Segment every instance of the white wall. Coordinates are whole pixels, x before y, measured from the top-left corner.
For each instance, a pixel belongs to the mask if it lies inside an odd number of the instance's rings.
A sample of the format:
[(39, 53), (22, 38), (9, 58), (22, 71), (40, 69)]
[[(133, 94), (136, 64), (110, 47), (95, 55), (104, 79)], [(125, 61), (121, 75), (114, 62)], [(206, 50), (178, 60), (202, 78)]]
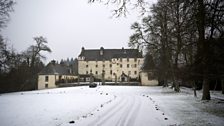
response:
[[(129, 58), (129, 61), (127, 61), (127, 58), (122, 58), (122, 60), (119, 59), (121, 58), (115, 58), (110, 61), (107, 61), (109, 60), (102, 62), (104, 61), (86, 61), (79, 59), (78, 64), (78, 70), (79, 74), (86, 74), (86, 72), (87, 70), (89, 75), (92, 70), (92, 74), (97, 78), (102, 78), (102, 72), (104, 69), (105, 73), (105, 79), (110, 80), (115, 80), (115, 75), (113, 74), (116, 74), (118, 78), (118, 80), (121, 75), (123, 71), (126, 75), (128, 75), (132, 78), (138, 78), (139, 76), (140, 69), (143, 63), (143, 58), (137, 58), (136, 62), (134, 59), (135, 58)], [(113, 66), (111, 67), (110, 68), (110, 63)], [(128, 69), (127, 64), (129, 64), (129, 68)], [(97, 74), (96, 75), (96, 70), (99, 73)], [(111, 71), (110, 73), (111, 69), (112, 70), (112, 74), (111, 75)], [(122, 67), (119, 66), (122, 64)], [(85, 66), (88, 65), (88, 67)], [(136, 68), (135, 66), (136, 63)], [(95, 66), (97, 65), (98, 67)], [(102, 66), (104, 65), (105, 67)], [(130, 75), (129, 73), (130, 70)], [(136, 70), (136, 75), (135, 73)]]
[(157, 86), (158, 84), (158, 80), (154, 79), (150, 80), (148, 78), (148, 72), (140, 72), (141, 82), (142, 86)]
[[(56, 78), (59, 78), (55, 75), (38, 75), (38, 89), (45, 89), (45, 85), (48, 84), (48, 88), (55, 88), (56, 87), (55, 82)], [(45, 81), (45, 77), (48, 76), (48, 82)]]

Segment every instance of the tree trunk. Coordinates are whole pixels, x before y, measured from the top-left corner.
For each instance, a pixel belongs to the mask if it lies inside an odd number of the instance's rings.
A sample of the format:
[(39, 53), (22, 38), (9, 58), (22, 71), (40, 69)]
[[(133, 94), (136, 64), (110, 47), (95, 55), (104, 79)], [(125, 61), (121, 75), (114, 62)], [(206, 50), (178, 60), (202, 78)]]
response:
[(202, 100), (210, 100), (210, 96), (209, 85), (209, 81), (207, 77), (206, 76), (203, 80), (203, 93)]
[(221, 80), (222, 90), (222, 94), (224, 94), (224, 79)]
[(197, 97), (197, 93), (196, 90), (197, 86), (196, 88), (196, 84), (197, 83), (193, 82), (193, 87), (194, 93), (194, 97)]
[(176, 82), (175, 85), (175, 90), (176, 92), (180, 92), (180, 85), (179, 87), (180, 83), (181, 82)]

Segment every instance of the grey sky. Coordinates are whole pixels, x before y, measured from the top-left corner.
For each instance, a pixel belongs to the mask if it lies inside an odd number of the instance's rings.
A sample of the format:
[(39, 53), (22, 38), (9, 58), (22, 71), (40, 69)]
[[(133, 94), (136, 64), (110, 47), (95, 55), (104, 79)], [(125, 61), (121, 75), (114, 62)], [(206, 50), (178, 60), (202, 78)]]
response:
[(30, 45), (34, 44), (33, 37), (42, 35), (47, 38), (49, 47), (54, 51), (50, 54), (45, 54), (47, 57), (47, 61), (45, 63), (53, 59), (59, 60), (74, 57), (72, 58), (76, 58), (79, 54), (82, 46), (86, 48), (99, 48), (102, 46), (105, 48), (116, 48), (127, 47), (128, 40), (132, 32), (130, 29), (131, 24), (139, 19), (137, 12), (132, 10), (127, 18), (110, 18), (112, 14), (111, 11), (112, 10), (111, 6), (105, 6), (101, 4), (88, 4), (86, 0), (16, 0), (17, 3), (14, 7), (15, 11), (11, 15), (11, 19), (7, 27), (3, 30), (3, 34), (9, 41), (14, 47), (18, 52), (25, 50)]

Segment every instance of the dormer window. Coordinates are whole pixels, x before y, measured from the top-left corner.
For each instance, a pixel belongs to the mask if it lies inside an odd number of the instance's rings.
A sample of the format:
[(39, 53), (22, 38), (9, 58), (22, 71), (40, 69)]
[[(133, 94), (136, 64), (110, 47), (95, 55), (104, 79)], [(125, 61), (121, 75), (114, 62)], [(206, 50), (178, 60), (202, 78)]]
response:
[(103, 55), (103, 51), (101, 49), (100, 51), (100, 55), (102, 56)]
[(104, 48), (102, 46), (100, 49), (100, 55), (102, 56), (104, 52)]

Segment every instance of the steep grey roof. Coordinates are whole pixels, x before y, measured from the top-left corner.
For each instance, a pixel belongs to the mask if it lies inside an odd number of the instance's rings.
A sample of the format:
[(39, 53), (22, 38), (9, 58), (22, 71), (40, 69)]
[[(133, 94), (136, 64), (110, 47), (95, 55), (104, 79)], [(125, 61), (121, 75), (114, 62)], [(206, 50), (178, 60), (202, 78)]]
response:
[(59, 64), (53, 63), (49, 63), (40, 73), (39, 71), (39, 75), (57, 75), (55, 74), (59, 75), (57, 74), (62, 75), (72, 75), (72, 69), (69, 67)]
[[(79, 56), (80, 57), (85, 57), (85, 60), (95, 60), (99, 61), (106, 60), (111, 60), (113, 58), (142, 58), (142, 53), (140, 52), (136, 49), (122, 49), (124, 48), (120, 49), (103, 49), (102, 47), (99, 49), (86, 49), (82, 48), (82, 50)], [(100, 51), (102, 50), (103, 51), (103, 55), (100, 55)]]

